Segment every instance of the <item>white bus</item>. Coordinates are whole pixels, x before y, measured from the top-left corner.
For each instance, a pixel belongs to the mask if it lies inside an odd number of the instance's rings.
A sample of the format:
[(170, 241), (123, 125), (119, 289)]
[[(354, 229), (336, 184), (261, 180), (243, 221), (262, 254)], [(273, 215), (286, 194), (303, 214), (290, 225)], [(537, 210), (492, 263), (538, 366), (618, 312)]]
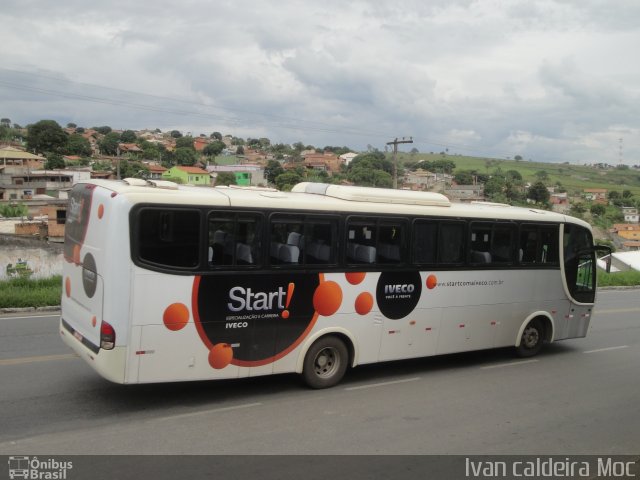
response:
[(79, 182), (72, 190), (67, 211), (60, 334), (66, 343), (108, 380), (123, 384), (235, 378), (290, 372), (299, 372), (312, 388), (330, 387), (340, 381), (348, 367), (377, 362), (510, 346), (523, 356), (535, 355), (544, 343), (587, 335), (596, 292), (595, 252), (590, 225), (578, 219), (546, 211), (489, 203), (455, 204), (441, 194), (308, 183), (297, 184), (291, 192), (254, 188), (178, 186), (174, 183), (132, 180)]

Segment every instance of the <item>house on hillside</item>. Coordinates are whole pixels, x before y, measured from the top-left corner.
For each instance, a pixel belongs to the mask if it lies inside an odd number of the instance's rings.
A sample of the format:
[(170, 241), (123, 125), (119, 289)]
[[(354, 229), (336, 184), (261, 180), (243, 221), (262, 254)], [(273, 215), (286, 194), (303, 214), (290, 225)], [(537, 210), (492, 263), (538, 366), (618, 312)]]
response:
[(329, 152), (319, 153), (314, 152), (312, 153), (308, 153), (304, 155), (304, 166), (308, 169), (323, 171), (334, 173), (340, 173), (340, 167), (343, 163), (343, 160), (333, 153)]
[(638, 209), (634, 207), (628, 207), (622, 206), (624, 207), (621, 207), (625, 222), (628, 223), (639, 223), (640, 221), (640, 216), (638, 212)]
[(206, 167), (206, 170), (210, 173), (213, 178), (217, 178), (217, 175), (222, 172), (230, 172), (234, 174), (236, 178), (236, 184), (242, 186), (253, 186), (266, 185), (267, 182), (264, 177), (264, 168), (258, 165), (241, 164), (243, 165), (219, 165)]
[(640, 240), (640, 224), (632, 224), (626, 223), (624, 224), (614, 224), (611, 230), (611, 232), (616, 234), (626, 240)]
[(584, 189), (583, 192), (584, 198), (597, 204), (601, 204), (606, 205), (608, 204), (607, 197), (607, 189), (590, 188), (588, 189)]
[(481, 201), (485, 201), (484, 192), (484, 184), (477, 184), (475, 185), (453, 185), (444, 190), (444, 194), (453, 201), (464, 202)]
[(173, 178), (181, 179), (182, 183), (187, 184), (207, 186), (211, 186), (211, 178), (208, 172), (198, 167), (182, 166), (175, 166), (161, 174), (164, 180), (169, 180)]

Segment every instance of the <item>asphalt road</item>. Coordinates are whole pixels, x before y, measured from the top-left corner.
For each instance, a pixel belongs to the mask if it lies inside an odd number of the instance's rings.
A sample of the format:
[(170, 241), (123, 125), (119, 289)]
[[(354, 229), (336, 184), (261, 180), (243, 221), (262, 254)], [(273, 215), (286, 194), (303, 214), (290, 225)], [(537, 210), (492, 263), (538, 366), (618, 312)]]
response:
[(70, 352), (57, 336), (57, 316), (4, 316), (0, 320), (0, 455), (46, 452), (50, 454), (421, 454), (612, 455), (637, 455), (640, 449), (640, 290), (600, 292), (591, 330), (587, 338), (554, 343), (533, 359), (516, 359), (508, 349), (454, 355), (360, 367), (349, 372), (343, 382), (331, 390), (313, 391), (304, 387), (296, 374), (230, 381), (125, 386), (108, 383)]

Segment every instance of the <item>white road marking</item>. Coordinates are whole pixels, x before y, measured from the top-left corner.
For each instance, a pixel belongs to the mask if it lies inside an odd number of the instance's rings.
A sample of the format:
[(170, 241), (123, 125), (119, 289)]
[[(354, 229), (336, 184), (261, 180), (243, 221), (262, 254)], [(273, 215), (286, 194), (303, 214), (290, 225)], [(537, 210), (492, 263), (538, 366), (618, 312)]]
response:
[(531, 360), (517, 361), (511, 362), (492, 365), (491, 365), (480, 367), (480, 369), (492, 369), (506, 367), (516, 366), (533, 363), (538, 362), (540, 361), (536, 359), (529, 359)]
[(592, 350), (582, 352), (586, 354), (592, 353), (596, 353), (600, 352), (616, 350), (628, 348), (630, 346), (626, 345), (621, 345), (623, 346), (618, 346), (603, 348)]
[(415, 377), (411, 378), (405, 379), (400, 380), (370, 384), (352, 387), (344, 388), (348, 391), (360, 390), (369, 388), (373, 388), (391, 385), (410, 382), (415, 381), (420, 379), (420, 377)]
[(47, 355), (41, 356), (21, 357), (5, 359), (0, 359), (0, 366), (17, 365), (38, 362), (44, 362), (51, 361), (64, 360), (76, 358), (79, 358), (78, 355), (74, 353), (75, 354), (69, 354)]
[(193, 417), (215, 413), (218, 413), (232, 411), (260, 406), (263, 404), (258, 402), (256, 403), (245, 404), (226, 407), (222, 407), (213, 409), (188, 413), (180, 414), (164, 417), (162, 417), (150, 420), (151, 421), (163, 421), (186, 418)]

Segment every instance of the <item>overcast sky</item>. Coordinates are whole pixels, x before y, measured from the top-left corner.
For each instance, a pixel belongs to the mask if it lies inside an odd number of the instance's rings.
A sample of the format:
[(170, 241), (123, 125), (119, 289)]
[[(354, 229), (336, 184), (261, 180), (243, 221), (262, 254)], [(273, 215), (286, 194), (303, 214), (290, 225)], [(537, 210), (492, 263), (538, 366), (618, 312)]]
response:
[(244, 137), (267, 137), (275, 142), (349, 146), (361, 150), (369, 145), (382, 149), (393, 138), (413, 136), (414, 144), (401, 148), (504, 158), (520, 155), (527, 160), (580, 163), (640, 164), (640, 0), (404, 0), (338, 1), (104, 0), (96, 3), (77, 0), (3, 0), (0, 12), (0, 115), (22, 126), (45, 118), (86, 127), (104, 125), (119, 129), (157, 128), (210, 135), (213, 131)]

